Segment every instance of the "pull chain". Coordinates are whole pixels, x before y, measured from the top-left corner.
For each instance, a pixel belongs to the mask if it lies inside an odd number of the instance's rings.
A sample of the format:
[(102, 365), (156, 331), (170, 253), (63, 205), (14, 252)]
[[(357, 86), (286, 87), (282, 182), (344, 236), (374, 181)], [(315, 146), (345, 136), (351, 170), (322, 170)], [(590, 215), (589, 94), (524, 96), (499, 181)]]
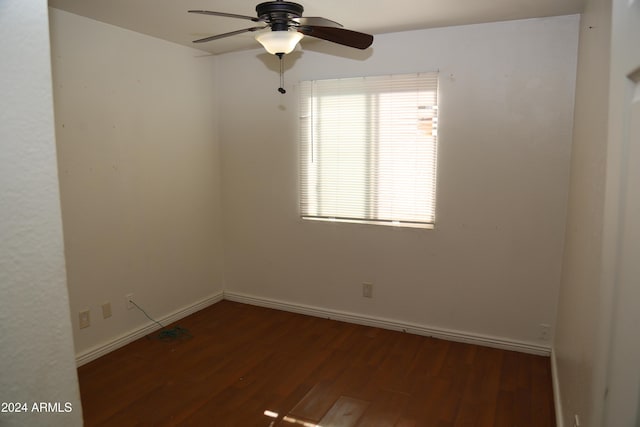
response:
[(275, 54), (279, 57), (280, 67), (280, 87), (278, 88), (278, 92), (282, 93), (280, 94), (284, 94), (287, 92), (284, 88), (284, 79), (283, 58), (283, 53), (279, 53)]

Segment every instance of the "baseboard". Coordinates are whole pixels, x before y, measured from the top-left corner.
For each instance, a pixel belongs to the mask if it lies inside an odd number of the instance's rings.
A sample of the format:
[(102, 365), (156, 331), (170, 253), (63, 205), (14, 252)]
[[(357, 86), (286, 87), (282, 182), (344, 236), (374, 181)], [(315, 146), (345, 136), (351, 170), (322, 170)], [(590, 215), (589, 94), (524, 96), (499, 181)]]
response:
[[(76, 356), (76, 363), (78, 367), (90, 362), (151, 333), (161, 328), (156, 323), (152, 323), (141, 328), (132, 331), (114, 340), (102, 345), (93, 348)], [(166, 325), (177, 321), (196, 312), (214, 304), (222, 300), (224, 295), (222, 291), (207, 298), (178, 310), (158, 320), (162, 323)]]
[(553, 390), (556, 421), (556, 427), (564, 427), (564, 423), (562, 407), (561, 391), (560, 390), (558, 373), (557, 364), (556, 354), (553, 349), (550, 356), (551, 364), (552, 384)]
[(550, 356), (552, 348), (529, 343), (512, 341), (495, 337), (467, 333), (459, 331), (441, 329), (387, 319), (383, 319), (364, 315), (287, 302), (253, 296), (235, 292), (224, 291), (224, 299), (237, 302), (319, 317), (328, 318), (341, 321), (392, 330), (402, 331), (410, 333), (453, 341), (466, 343), (545, 356)]
[[(223, 291), (159, 319), (162, 324), (170, 324), (220, 301), (224, 299), (237, 302), (318, 317), (327, 318), (356, 324), (406, 332), (426, 336), (502, 349), (546, 356), (551, 356), (554, 393), (557, 419), (559, 420), (558, 427), (562, 427), (561, 410), (554, 357), (550, 347), (487, 336), (424, 326), (410, 323), (335, 310), (253, 296), (235, 292)], [(132, 331), (112, 341), (95, 347), (83, 353), (76, 355), (77, 366), (81, 366), (149, 334), (159, 329), (158, 325), (151, 323), (146, 326)]]

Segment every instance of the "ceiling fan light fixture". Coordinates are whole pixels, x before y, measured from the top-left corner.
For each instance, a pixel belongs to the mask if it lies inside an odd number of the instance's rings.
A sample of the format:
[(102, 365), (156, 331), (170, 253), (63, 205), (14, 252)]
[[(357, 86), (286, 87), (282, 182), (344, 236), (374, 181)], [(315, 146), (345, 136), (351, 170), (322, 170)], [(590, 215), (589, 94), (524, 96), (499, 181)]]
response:
[(271, 31), (256, 35), (255, 39), (262, 44), (266, 51), (273, 55), (282, 54), (288, 54), (294, 50), (298, 43), (303, 38), (303, 34), (294, 30), (283, 30), (279, 31)]

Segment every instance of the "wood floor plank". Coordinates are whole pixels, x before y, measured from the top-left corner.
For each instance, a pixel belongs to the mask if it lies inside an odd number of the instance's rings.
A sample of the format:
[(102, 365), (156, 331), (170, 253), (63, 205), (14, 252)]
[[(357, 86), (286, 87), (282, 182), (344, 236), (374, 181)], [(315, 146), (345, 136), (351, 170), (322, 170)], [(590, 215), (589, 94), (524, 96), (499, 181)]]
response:
[(454, 424), (455, 427), (492, 427), (494, 420), (495, 410), (500, 383), (499, 384), (503, 351), (489, 348), (478, 348), (474, 358), (474, 362), (460, 403)]
[(293, 418), (300, 419), (304, 419), (318, 422), (335, 402), (338, 395), (334, 386), (335, 378), (322, 381), (316, 384), (300, 402), (298, 402), (288, 415)]
[(415, 427), (417, 426), (417, 422), (415, 420), (405, 419), (407, 418), (402, 418), (393, 426), (396, 427)]
[(394, 426), (398, 423), (403, 412), (410, 398), (410, 394), (396, 392), (387, 390), (378, 391), (375, 398), (371, 401), (369, 406), (360, 420), (357, 425), (360, 427), (385, 427)]
[(341, 396), (330, 409), (324, 417), (320, 420), (319, 424), (320, 426), (343, 427), (352, 427), (356, 425), (367, 408), (369, 402), (344, 396)]
[(304, 425), (376, 427), (442, 427), (555, 426), (549, 358), (470, 345), (230, 302), (223, 301), (177, 322), (190, 331), (190, 337), (174, 341), (162, 341), (153, 336), (140, 339), (78, 369), (85, 426), (137, 425), (142, 426), (282, 426), (295, 427)]
[(371, 379), (368, 388), (375, 395), (375, 390), (383, 389), (401, 393), (409, 393), (411, 388), (412, 378), (412, 369), (414, 366), (414, 362), (424, 342), (424, 337), (404, 333), (406, 334), (395, 334), (398, 338), (394, 341), (390, 341), (384, 348), (384, 357), (378, 357), (375, 365), (371, 365), (372, 369)]

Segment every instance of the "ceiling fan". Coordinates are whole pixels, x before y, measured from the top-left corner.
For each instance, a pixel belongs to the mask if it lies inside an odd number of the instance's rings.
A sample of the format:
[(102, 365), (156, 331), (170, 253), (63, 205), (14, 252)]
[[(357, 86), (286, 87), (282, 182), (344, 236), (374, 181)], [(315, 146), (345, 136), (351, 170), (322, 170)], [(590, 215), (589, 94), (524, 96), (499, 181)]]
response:
[(359, 49), (365, 49), (372, 45), (373, 36), (368, 34), (346, 29), (340, 23), (321, 17), (303, 17), (304, 6), (294, 2), (277, 0), (260, 3), (256, 7), (257, 17), (229, 13), (204, 10), (188, 10), (189, 13), (202, 14), (242, 19), (264, 24), (243, 29), (207, 37), (193, 41), (193, 43), (202, 43), (240, 34), (270, 28), (271, 31), (259, 33), (256, 37), (257, 41), (261, 43), (267, 52), (278, 56), (281, 62), (281, 86), (278, 90), (282, 93), (286, 92), (282, 87), (282, 59), (283, 55), (290, 53), (304, 36), (308, 36)]
[(271, 32), (258, 35), (257, 39), (271, 54), (286, 54), (291, 52), (295, 47), (300, 39), (305, 35), (360, 49), (366, 49), (373, 43), (373, 36), (365, 33), (344, 29), (342, 25), (329, 19), (318, 17), (302, 17), (304, 9), (302, 5), (287, 1), (269, 1), (261, 3), (256, 6), (257, 17), (248, 16), (229, 13), (204, 10), (189, 10), (188, 13), (193, 13), (226, 17), (243, 19), (266, 24), (262, 26), (257, 26), (194, 40), (193, 43), (201, 43), (223, 38), (247, 32), (252, 32), (270, 27)]

